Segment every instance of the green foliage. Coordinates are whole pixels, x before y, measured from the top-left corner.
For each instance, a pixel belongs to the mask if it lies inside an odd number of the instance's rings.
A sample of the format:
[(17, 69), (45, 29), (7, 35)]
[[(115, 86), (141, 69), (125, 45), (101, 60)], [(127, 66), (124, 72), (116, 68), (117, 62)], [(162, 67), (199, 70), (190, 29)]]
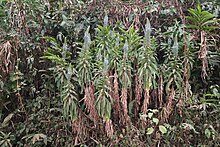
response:
[(22, 139), (28, 140), (31, 139), (33, 145), (41, 145), (43, 144), (38, 144), (35, 142), (39, 142), (43, 141), (44, 145), (47, 145), (47, 136), (43, 134), (31, 134), (24, 136)]
[(42, 58), (52, 60), (55, 64), (56, 65), (49, 70), (53, 72), (53, 76), (57, 87), (59, 92), (60, 92), (59, 96), (60, 96), (63, 102), (63, 107), (64, 107), (63, 111), (65, 118), (69, 119), (69, 116), (71, 120), (75, 120), (77, 117), (77, 108), (78, 102), (76, 88), (74, 84), (75, 81), (76, 83), (76, 78), (77, 74), (73, 64), (69, 62), (68, 62), (72, 54), (68, 51), (68, 47), (65, 39), (62, 47), (58, 44), (54, 38), (49, 37), (46, 38), (51, 41), (50, 42), (52, 45), (45, 54)]
[(147, 90), (150, 90), (152, 86), (152, 85), (156, 83), (156, 75), (158, 75), (158, 66), (156, 58), (155, 49), (156, 51), (156, 44), (152, 41), (151, 40), (151, 35), (150, 37), (151, 31), (151, 29), (149, 20), (148, 20), (146, 25), (145, 26), (145, 36), (143, 42), (144, 43), (142, 47), (138, 49), (138, 67), (139, 65), (138, 73), (140, 77), (139, 81), (140, 80), (143, 81), (144, 88)]
[(216, 16), (206, 11), (204, 11), (202, 10), (200, 5), (198, 5), (197, 9), (191, 9), (191, 8), (188, 10), (191, 16), (187, 16), (187, 20), (188, 18), (193, 24), (187, 26), (187, 28), (193, 28), (203, 31), (201, 30), (206, 31), (210, 31), (219, 27), (216, 27), (218, 26), (212, 25), (217, 22), (217, 20), (213, 18)]
[(97, 97), (97, 102), (96, 100), (97, 105), (97, 109), (100, 116), (107, 120), (111, 118), (112, 105), (113, 101), (111, 96), (110, 93), (109, 93), (111, 89), (109, 83), (109, 79), (106, 72), (103, 72), (102, 75), (99, 76), (96, 80), (95, 84), (97, 88), (97, 92), (95, 94)]
[(128, 88), (131, 87), (131, 71), (132, 69), (131, 64), (131, 60), (129, 60), (128, 52), (129, 50), (128, 46), (128, 42), (125, 42), (123, 49), (123, 57), (120, 62), (121, 63), (118, 68), (119, 78), (120, 76), (120, 81), (122, 85), (124, 88)]
[[(176, 22), (175, 26), (174, 27), (170, 27), (168, 32), (165, 32), (165, 35), (169, 38), (167, 43), (162, 44), (164, 45), (165, 57), (166, 58), (164, 62), (161, 67), (162, 72), (164, 72), (164, 77), (166, 85), (165, 89), (167, 93), (168, 92), (172, 86), (176, 87), (177, 92), (182, 90), (182, 84), (183, 66), (183, 55), (182, 51), (183, 45), (182, 46), (183, 36), (183, 28)], [(190, 58), (190, 56), (187, 56), (187, 58)], [(180, 41), (178, 40), (180, 37)]]
[(84, 89), (85, 85), (88, 85), (91, 81), (93, 77), (92, 72), (93, 74), (93, 66), (95, 66), (91, 63), (93, 62), (92, 55), (90, 50), (91, 42), (92, 44), (89, 32), (89, 28), (88, 28), (84, 35), (84, 43), (80, 51), (78, 56), (77, 65), (76, 67), (78, 72), (78, 76), (79, 80), (78, 79), (79, 84), (82, 88), (82, 90)]
[(0, 145), (3, 147), (12, 147), (11, 141), (14, 140), (14, 136), (12, 135), (10, 134), (12, 133), (5, 134), (4, 132), (0, 131), (1, 135), (0, 136)]
[[(217, 15), (218, 5), (217, 1), (211, 3), (203, 3), (195, 9), (188, 7), (193, 7), (193, 1), (183, 0), (176, 4), (165, 1), (160, 3), (152, 0), (143, 2), (95, 1), (90, 2), (78, 0), (47, 1), (41, 0), (0, 0), (0, 7), (0, 71), (0, 111), (1, 117), (0, 146), (84, 146), (95, 146), (99, 145), (108, 146), (127, 146), (131, 145), (138, 146), (196, 146), (219, 146), (219, 121), (220, 117), (219, 98), (220, 89), (219, 80), (219, 38), (214, 33), (219, 31), (218, 26)], [(207, 71), (208, 75), (206, 81), (201, 79), (200, 70), (203, 65), (197, 56), (199, 49), (205, 45), (207, 53)], [(189, 25), (184, 24), (184, 9), (188, 9), (190, 15), (186, 17), (189, 21)], [(209, 34), (203, 36), (207, 42), (202, 44), (198, 32), (204, 31)], [(93, 116), (92, 111), (100, 115)], [(147, 111), (143, 110), (147, 104)], [(124, 124), (124, 117), (128, 118)], [(197, 31), (193, 35), (194, 28)], [(204, 5), (208, 4), (208, 9)], [(100, 21), (104, 17), (104, 22)]]

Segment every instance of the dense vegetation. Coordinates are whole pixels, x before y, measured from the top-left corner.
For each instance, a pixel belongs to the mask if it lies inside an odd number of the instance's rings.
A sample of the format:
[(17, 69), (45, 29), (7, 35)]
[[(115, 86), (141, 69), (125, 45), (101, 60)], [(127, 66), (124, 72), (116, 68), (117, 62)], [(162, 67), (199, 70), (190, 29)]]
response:
[(220, 26), (219, 22), (220, 12), (220, 2), (216, 0), (205, 1), (183, 0), (142, 0), (130, 1), (108, 0), (95, 0), (89, 1), (75, 0), (0, 0), (0, 121), (0, 146), (6, 147), (11, 146), (220, 146)]

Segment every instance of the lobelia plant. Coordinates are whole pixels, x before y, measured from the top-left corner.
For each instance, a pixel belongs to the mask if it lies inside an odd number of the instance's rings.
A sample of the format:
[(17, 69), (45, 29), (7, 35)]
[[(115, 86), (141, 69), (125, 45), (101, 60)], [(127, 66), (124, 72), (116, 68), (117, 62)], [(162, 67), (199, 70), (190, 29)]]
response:
[(191, 9), (191, 8), (188, 10), (190, 14), (190, 16), (186, 16), (186, 18), (192, 23), (188, 25), (187, 24), (187, 28), (192, 29), (196, 29), (197, 31), (196, 35), (195, 33), (196, 38), (199, 37), (200, 37), (200, 49), (198, 54), (198, 58), (202, 61), (202, 68), (201, 77), (204, 79), (208, 76), (207, 71), (208, 65), (208, 61), (207, 57), (208, 53), (208, 43), (207, 39), (210, 32), (219, 27), (214, 24), (217, 24), (217, 19), (215, 19), (215, 15), (212, 14), (206, 11), (203, 11), (200, 5), (199, 6), (198, 4), (197, 9)]
[(59, 92), (59, 96), (60, 96), (63, 102), (63, 113), (65, 118), (67, 119), (76, 120), (78, 115), (77, 108), (78, 110), (78, 102), (76, 88), (75, 84), (77, 79), (76, 78), (77, 73), (73, 64), (68, 61), (70, 58), (71, 54), (68, 50), (68, 47), (66, 43), (66, 40), (64, 40), (63, 46), (60, 46), (54, 38), (50, 37), (45, 37), (45, 39), (49, 40), (51, 44), (51, 48), (48, 48), (48, 51), (41, 58), (50, 60), (54, 63), (54, 67), (49, 68), (49, 70), (53, 72), (54, 79)]
[(203, 11), (200, 5), (199, 6), (198, 4), (197, 9), (191, 9), (193, 8), (188, 9), (188, 10), (190, 14), (190, 16), (186, 16), (186, 18), (192, 22), (192, 24), (187, 25), (187, 28), (191, 28), (192, 30), (192, 28), (196, 29), (200, 31), (210, 31), (214, 29), (219, 28), (215, 25), (213, 24), (217, 23), (217, 19), (214, 19), (215, 17), (216, 16), (206, 11)]
[(78, 72), (78, 82), (82, 91), (84, 92), (84, 102), (89, 112), (89, 116), (93, 119), (95, 126), (98, 120), (98, 114), (96, 108), (94, 107), (96, 102), (94, 92), (95, 94), (95, 90), (94, 83), (92, 80), (94, 76), (93, 73), (94, 66), (93, 61), (93, 55), (90, 48), (92, 44), (91, 37), (90, 39), (89, 27), (88, 27), (84, 35), (84, 42), (82, 46), (82, 49), (81, 47), (78, 56), (76, 68)]
[(123, 124), (127, 124), (131, 121), (130, 120), (128, 113), (128, 100), (127, 102), (128, 94), (128, 88), (132, 87), (131, 86), (132, 79), (131, 78), (131, 72), (132, 68), (131, 65), (131, 61), (129, 61), (128, 54), (128, 44), (126, 41), (123, 48), (123, 58), (121, 59), (121, 63), (118, 69), (119, 76), (120, 82), (122, 86), (121, 93), (121, 101), (123, 112)]
[(179, 34), (182, 38), (181, 34), (180, 34), (174, 30), (174, 32), (171, 32), (171, 38), (169, 38), (169, 41), (166, 46), (165, 51), (165, 55), (166, 59), (161, 67), (161, 69), (163, 72), (164, 81), (166, 96), (166, 105), (163, 109), (162, 112), (163, 114), (162, 121), (168, 120), (170, 114), (171, 114), (173, 107), (173, 103), (174, 99), (178, 94), (178, 99), (182, 98), (181, 97), (182, 88), (182, 84), (183, 66), (182, 67), (183, 62), (181, 58), (180, 48), (182, 47), (178, 40)]
[(122, 53), (123, 55), (121, 48), (122, 48), (121, 39), (118, 33), (116, 35), (115, 31), (112, 31), (112, 40), (110, 44), (109, 42), (109, 47), (111, 48), (109, 51), (109, 65), (108, 65), (110, 72), (109, 71), (110, 77), (110, 81), (112, 89), (111, 93), (113, 100), (113, 113), (115, 121), (119, 124), (120, 124), (121, 116), (122, 116), (121, 113), (122, 109), (121, 111), (120, 97), (119, 93), (120, 91), (119, 84), (118, 69), (120, 65), (120, 61), (122, 57)]
[[(102, 117), (105, 124), (105, 131), (108, 137), (112, 137), (114, 132), (113, 131), (113, 126), (111, 118), (112, 109), (113, 101), (112, 87), (110, 77), (112, 73), (110, 71), (113, 69), (110, 69), (109, 63), (110, 57), (110, 53), (112, 49), (113, 45), (113, 32), (110, 30), (112, 26), (108, 26), (108, 18), (109, 17), (105, 16), (104, 21), (104, 26), (98, 26), (96, 38), (96, 43), (94, 54), (94, 64), (95, 62), (93, 71), (94, 73), (94, 78), (96, 91), (95, 95), (97, 99), (96, 102), (98, 112), (99, 116), (101, 116)], [(117, 111), (119, 110), (114, 110)]]
[[(138, 51), (141, 46), (140, 42), (142, 37), (138, 34), (138, 30), (136, 30), (131, 26), (127, 31), (121, 28), (120, 27), (120, 31), (123, 33), (120, 36), (122, 42), (123, 54), (121, 58), (121, 64), (118, 69), (120, 74), (119, 78), (122, 86), (123, 92), (121, 95), (122, 107), (124, 110), (124, 119), (125, 117), (124, 123), (128, 123), (130, 121), (129, 116), (126, 116), (128, 111), (130, 116), (132, 116), (132, 110), (135, 103), (134, 111), (135, 109), (135, 117), (137, 118), (138, 113), (140, 104), (141, 94), (141, 85), (139, 79), (138, 81), (139, 77), (136, 73), (138, 69), (138, 63), (137, 65), (138, 59)], [(133, 101), (133, 87), (135, 87), (135, 98)], [(135, 74), (135, 85), (133, 85), (133, 78)], [(125, 80), (127, 81), (122, 81)]]
[(143, 42), (143, 46), (139, 49), (138, 56), (139, 54), (138, 60), (138, 64), (139, 68), (138, 71), (139, 79), (143, 85), (144, 95), (144, 100), (142, 108), (142, 113), (145, 114), (147, 112), (150, 99), (150, 91), (153, 86), (156, 82), (156, 77), (158, 73), (158, 68), (155, 51), (156, 47), (154, 42), (152, 42), (151, 37), (151, 28), (149, 19), (147, 19), (147, 22), (145, 26), (145, 34)]
[(107, 136), (112, 137), (113, 133), (113, 127), (111, 117), (113, 100), (110, 91), (111, 93), (111, 88), (110, 81), (108, 73), (108, 61), (105, 57), (103, 64), (101, 65), (102, 71), (100, 71), (100, 74), (96, 77), (95, 82), (96, 90), (97, 90), (95, 94), (97, 98), (96, 102), (97, 106), (98, 114), (102, 117), (104, 122), (105, 122), (105, 130), (107, 134)]

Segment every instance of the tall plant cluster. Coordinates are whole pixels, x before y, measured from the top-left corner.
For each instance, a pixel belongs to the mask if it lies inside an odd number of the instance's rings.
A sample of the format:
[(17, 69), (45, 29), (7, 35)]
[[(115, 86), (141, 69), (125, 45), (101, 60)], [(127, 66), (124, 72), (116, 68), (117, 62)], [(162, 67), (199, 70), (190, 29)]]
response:
[[(158, 46), (155, 38), (151, 36), (151, 25), (148, 19), (143, 31), (143, 36), (138, 33), (139, 31), (131, 27), (127, 30), (120, 28), (108, 25), (108, 17), (104, 17), (104, 25), (96, 27), (96, 34), (93, 41), (88, 28), (84, 35), (84, 41), (79, 49), (77, 60), (74, 63), (76, 82), (80, 91), (79, 95), (84, 95), (77, 98), (78, 104), (74, 110), (83, 111), (87, 114), (96, 128), (98, 127), (97, 124), (101, 123), (107, 136), (114, 139), (115, 130), (120, 129), (117, 127), (128, 128), (135, 125), (138, 128), (148, 128), (146, 132), (149, 135), (153, 133), (157, 136), (160, 131), (163, 134), (167, 132), (167, 128), (164, 124), (169, 123), (173, 116), (175, 109), (179, 110), (174, 114), (182, 117), (183, 106), (188, 98), (193, 95), (191, 90), (189, 81), (190, 75), (193, 66), (192, 51), (189, 50), (193, 45), (185, 41), (190, 39), (190, 33), (185, 31), (185, 27), (176, 22), (175, 26), (169, 28), (169, 31), (164, 33), (168, 39), (167, 43), (162, 44), (161, 48), (165, 54), (163, 63), (159, 63), (156, 51)], [(70, 107), (64, 104), (64, 112), (71, 112)], [(153, 122), (156, 123), (153, 128), (151, 123), (152, 115), (157, 115), (158, 118), (153, 118)], [(194, 15), (193, 11), (201, 11), (199, 6), (197, 10), (189, 11)], [(44, 56), (44, 58), (53, 59), (51, 56)], [(74, 113), (77, 120), (79, 113)], [(73, 118), (73, 123), (79, 123)], [(207, 21), (212, 17), (207, 16)], [(152, 109), (157, 109), (157, 111), (152, 111)], [(193, 16), (189, 16), (188, 18), (193, 18)], [(204, 72), (203, 66), (201, 72)], [(78, 129), (76, 131), (82, 131)], [(187, 26), (192, 27), (193, 25)]]

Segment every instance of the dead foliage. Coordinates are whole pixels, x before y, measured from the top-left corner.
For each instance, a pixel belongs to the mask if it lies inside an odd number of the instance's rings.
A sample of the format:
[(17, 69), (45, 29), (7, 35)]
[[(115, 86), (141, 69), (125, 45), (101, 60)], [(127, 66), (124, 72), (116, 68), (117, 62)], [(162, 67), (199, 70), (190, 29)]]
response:
[(121, 101), (123, 113), (123, 123), (124, 125), (128, 125), (130, 119), (128, 113), (128, 108), (127, 95), (128, 93), (127, 88), (122, 88), (121, 93)]
[(97, 124), (98, 120), (98, 113), (95, 106), (95, 99), (96, 101), (95, 97), (94, 92), (95, 94), (95, 89), (93, 84), (88, 85), (90, 86), (85, 87), (85, 90), (84, 101), (90, 117), (93, 121), (95, 125)]
[(120, 101), (119, 90), (120, 90), (119, 87), (118, 78), (117, 71), (115, 71), (114, 75), (113, 79), (114, 77), (113, 86), (113, 97), (114, 101), (113, 108), (114, 117), (116, 120), (116, 122), (119, 122), (121, 117), (121, 113), (120, 115), (121, 111)]
[(14, 56), (14, 52), (11, 44), (10, 41), (7, 41), (1, 45), (0, 48), (0, 72), (2, 75), (4, 80), (6, 78), (5, 76), (9, 74), (11, 70), (12, 72), (14, 69), (15, 60)]

